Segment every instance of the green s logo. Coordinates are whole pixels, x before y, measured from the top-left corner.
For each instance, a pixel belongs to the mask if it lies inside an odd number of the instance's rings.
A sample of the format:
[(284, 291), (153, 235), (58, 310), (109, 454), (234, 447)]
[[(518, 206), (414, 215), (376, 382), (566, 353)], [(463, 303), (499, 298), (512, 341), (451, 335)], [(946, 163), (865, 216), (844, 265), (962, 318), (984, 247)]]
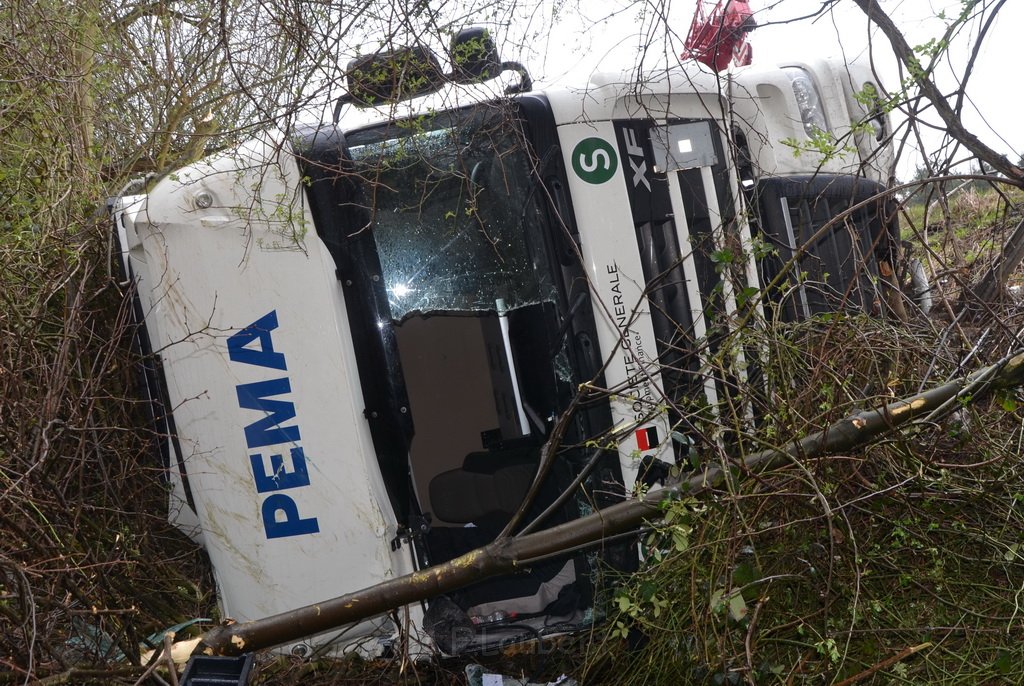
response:
[(601, 138), (595, 137), (589, 137), (579, 142), (574, 148), (571, 158), (572, 167), (577, 176), (587, 183), (594, 184), (602, 184), (611, 179), (617, 169), (617, 157), (614, 149), (611, 144)]

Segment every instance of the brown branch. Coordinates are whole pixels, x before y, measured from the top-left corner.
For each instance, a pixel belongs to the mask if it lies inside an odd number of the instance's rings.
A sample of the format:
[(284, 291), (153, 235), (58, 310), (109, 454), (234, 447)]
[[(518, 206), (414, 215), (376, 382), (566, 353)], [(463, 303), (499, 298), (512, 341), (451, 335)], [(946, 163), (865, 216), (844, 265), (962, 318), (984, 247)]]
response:
[[(131, 677), (140, 673), (142, 667), (116, 667), (107, 669), (101, 668), (85, 668), (75, 667), (60, 673), (49, 676), (45, 678), (27, 682), (31, 686), (57, 686), (65, 684), (78, 684), (86, 681), (93, 682), (101, 679), (110, 680), (117, 678)], [(16, 683), (21, 684), (25, 683), (23, 677), (10, 674), (0, 674), (0, 683)]]
[(899, 653), (876, 664), (867, 669), (840, 682), (835, 686), (850, 686), (871, 676), (877, 672), (887, 668), (919, 652), (932, 646), (932, 643), (928, 642), (915, 646), (908, 647)]
[(1024, 220), (1021, 220), (1006, 241), (1003, 249), (974, 289), (965, 289), (961, 304), (961, 308), (970, 306), (975, 303), (992, 304), (996, 303), (1000, 300), (1006, 283), (1009, 277), (1017, 268), (1024, 259)]

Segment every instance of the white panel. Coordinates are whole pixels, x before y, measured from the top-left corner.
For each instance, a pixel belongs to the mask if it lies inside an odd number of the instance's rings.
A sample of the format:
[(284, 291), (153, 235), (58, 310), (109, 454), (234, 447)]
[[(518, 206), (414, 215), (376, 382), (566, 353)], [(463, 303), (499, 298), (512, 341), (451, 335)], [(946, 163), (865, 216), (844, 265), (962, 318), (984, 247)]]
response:
[(706, 348), (708, 326), (704, 314), (705, 300), (700, 291), (695, 263), (693, 258), (694, 252), (686, 219), (686, 212), (682, 202), (682, 196), (678, 173), (670, 173), (668, 177), (669, 186), (681, 254), (684, 258), (682, 263), (686, 284), (687, 297), (690, 308), (695, 344), (701, 348), (701, 366), (699, 372), (702, 376), (705, 396), (712, 412), (717, 414), (718, 398), (716, 384), (710, 367), (708, 350)]

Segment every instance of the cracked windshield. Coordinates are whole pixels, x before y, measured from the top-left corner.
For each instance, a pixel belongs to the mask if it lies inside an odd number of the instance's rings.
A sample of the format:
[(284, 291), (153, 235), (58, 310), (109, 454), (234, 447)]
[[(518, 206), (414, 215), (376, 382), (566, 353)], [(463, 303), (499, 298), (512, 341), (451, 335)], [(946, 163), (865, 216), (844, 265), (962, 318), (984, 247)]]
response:
[(399, 321), (413, 314), (443, 311), (498, 311), (551, 299), (551, 287), (543, 257), (539, 220), (530, 169), (531, 162), (518, 121), (494, 105), (427, 115), (349, 134), (347, 141), (351, 155), (364, 178), (365, 200), (374, 208), (373, 229), (388, 294), (392, 318)]

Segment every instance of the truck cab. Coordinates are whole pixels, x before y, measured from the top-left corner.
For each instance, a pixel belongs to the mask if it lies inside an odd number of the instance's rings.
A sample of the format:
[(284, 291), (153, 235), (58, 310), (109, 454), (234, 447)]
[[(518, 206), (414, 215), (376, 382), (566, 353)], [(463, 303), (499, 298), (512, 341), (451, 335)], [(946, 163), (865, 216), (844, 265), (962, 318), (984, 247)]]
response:
[[(893, 231), (882, 204), (863, 202), (884, 189), (890, 162), (885, 115), (862, 103), (867, 70), (826, 61), (717, 75), (693, 63), (645, 77), (600, 75), (583, 88), (487, 90), (504, 65), (489, 58), (467, 78), (432, 83), (407, 97), (372, 97), (366, 83), (350, 80), (351, 101), (335, 122), (264, 135), (167, 175), (141, 194), (118, 197), (112, 209), (137, 320), (155, 429), (169, 480), (171, 519), (209, 552), (224, 615), (242, 621), (269, 616), (450, 560), (499, 536), (569, 521), (656, 485), (721, 438), (708, 431), (724, 399), (748, 382), (757, 362), (727, 338), (742, 323), (800, 319), (842, 307), (871, 308), (878, 262), (889, 258)], [(603, 569), (631, 570), (637, 549), (627, 542), (547, 561), (402, 611), (447, 653), (588, 625)], [(404, 622), (386, 616), (282, 647), (298, 654), (384, 649)], [(808, 145), (828, 133), (839, 151)], [(792, 259), (803, 278), (785, 277), (783, 266)]]

